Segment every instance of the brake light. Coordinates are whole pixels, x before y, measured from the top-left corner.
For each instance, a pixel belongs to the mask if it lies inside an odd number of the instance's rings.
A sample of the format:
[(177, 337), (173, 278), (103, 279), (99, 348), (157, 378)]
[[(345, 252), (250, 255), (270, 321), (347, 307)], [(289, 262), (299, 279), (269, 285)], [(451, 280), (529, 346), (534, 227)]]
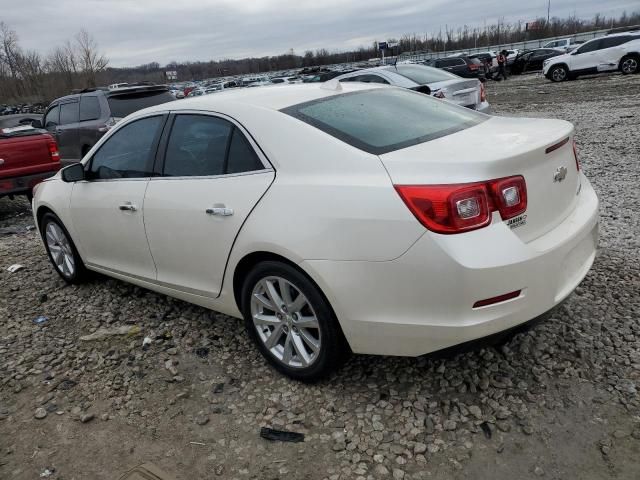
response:
[(525, 211), (527, 206), (527, 196), (525, 179), (521, 176), (514, 176), (485, 182), (445, 185), (396, 185), (395, 189), (418, 221), (428, 229), (437, 233), (446, 234), (460, 233), (481, 228), (490, 224), (492, 213), (497, 210), (504, 221), (519, 215)]
[(469, 63), (471, 64), (468, 64), (469, 69), (473, 71), (477, 70), (479, 67), (478, 65), (474, 63)]
[(486, 100), (486, 92), (484, 83), (481, 82), (480, 85), (480, 100), (481, 102), (485, 102)]
[(573, 141), (573, 150), (576, 166), (577, 171), (580, 171), (580, 165), (577, 150), (577, 145), (575, 139)]
[(57, 143), (53, 137), (49, 137), (47, 142), (48, 144), (48, 149), (50, 158), (52, 162), (59, 162), (60, 160), (60, 156)]

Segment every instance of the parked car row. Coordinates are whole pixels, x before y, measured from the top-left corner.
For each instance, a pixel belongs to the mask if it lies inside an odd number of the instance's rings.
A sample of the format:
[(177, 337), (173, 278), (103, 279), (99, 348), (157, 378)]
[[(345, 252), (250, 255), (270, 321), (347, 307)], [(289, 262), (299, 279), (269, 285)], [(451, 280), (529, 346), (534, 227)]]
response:
[(46, 108), (46, 105), (38, 103), (36, 104), (24, 104), (14, 105), (0, 104), (0, 116), (19, 114), (39, 114), (43, 113)]

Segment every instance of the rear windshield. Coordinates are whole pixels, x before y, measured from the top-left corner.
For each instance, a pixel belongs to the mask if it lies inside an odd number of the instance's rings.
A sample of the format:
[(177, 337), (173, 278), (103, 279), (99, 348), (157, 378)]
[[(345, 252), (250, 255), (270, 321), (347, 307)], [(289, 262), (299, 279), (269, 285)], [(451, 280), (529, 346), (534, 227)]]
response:
[(382, 154), (442, 137), (474, 126), (484, 121), (489, 117), (469, 109), (446, 102), (437, 100), (427, 95), (409, 90), (396, 88), (381, 88), (342, 94), (288, 107), (282, 111), (331, 135), (357, 148), (376, 155)]
[(431, 67), (414, 65), (398, 65), (397, 68), (392, 69), (397, 73), (407, 78), (420, 85), (449, 80), (458, 79), (459, 77), (445, 71)]
[(148, 91), (144, 92), (138, 92), (116, 95), (108, 97), (108, 101), (111, 112), (111, 116), (117, 118), (123, 118), (132, 113), (140, 110), (144, 108), (172, 101), (176, 100), (169, 91)]

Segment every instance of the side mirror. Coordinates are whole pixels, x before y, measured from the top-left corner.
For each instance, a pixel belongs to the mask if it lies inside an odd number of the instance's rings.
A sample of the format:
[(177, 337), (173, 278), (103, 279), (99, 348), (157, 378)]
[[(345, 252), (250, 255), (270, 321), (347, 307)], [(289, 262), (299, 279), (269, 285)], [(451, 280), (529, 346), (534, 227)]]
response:
[(71, 183), (80, 181), (85, 179), (84, 165), (80, 163), (74, 163), (62, 169), (61, 173), (61, 177), (64, 182)]
[(33, 127), (39, 129), (43, 128), (42, 122), (40, 120), (34, 119), (30, 122)]

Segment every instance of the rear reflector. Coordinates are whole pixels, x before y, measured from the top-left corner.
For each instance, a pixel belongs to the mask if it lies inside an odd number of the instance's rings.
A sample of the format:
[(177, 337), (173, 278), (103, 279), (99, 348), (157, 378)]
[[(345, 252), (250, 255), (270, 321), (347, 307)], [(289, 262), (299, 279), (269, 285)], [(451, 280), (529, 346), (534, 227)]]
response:
[(545, 153), (548, 154), (560, 148), (569, 142), (570, 138), (568, 137), (551, 146), (546, 148)]
[(498, 296), (489, 298), (488, 299), (480, 300), (474, 303), (473, 308), (477, 308), (495, 304), (519, 297), (522, 290), (515, 291)]
[(452, 234), (465, 232), (481, 228), (490, 224), (493, 211), (499, 211), (502, 219), (507, 220), (523, 213), (527, 207), (527, 195), (525, 179), (521, 176), (515, 176), (483, 182), (445, 185), (396, 185), (395, 189), (416, 218), (420, 223), (430, 230), (442, 234)]

